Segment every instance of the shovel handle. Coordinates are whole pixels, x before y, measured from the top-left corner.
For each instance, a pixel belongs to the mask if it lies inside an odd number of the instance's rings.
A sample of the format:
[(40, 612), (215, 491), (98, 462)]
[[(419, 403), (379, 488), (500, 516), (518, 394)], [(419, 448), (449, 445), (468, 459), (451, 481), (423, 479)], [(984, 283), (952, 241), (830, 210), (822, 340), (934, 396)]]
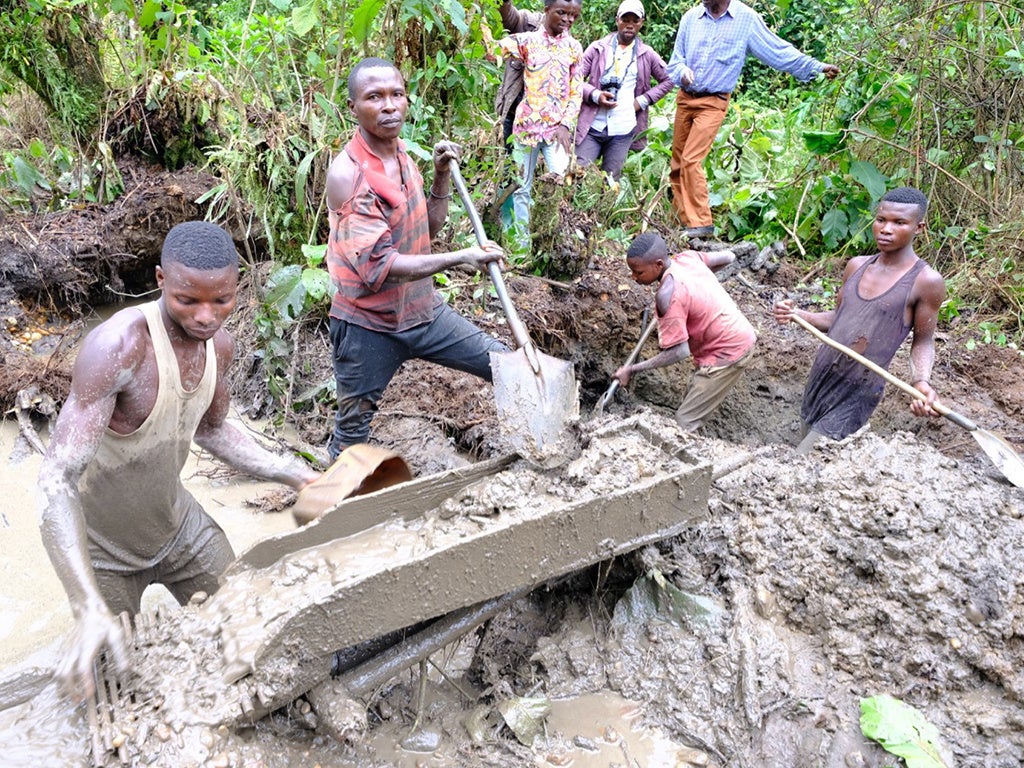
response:
[[(877, 364), (837, 341), (831, 338), (804, 319), (794, 314), (792, 320), (809, 332), (826, 345), (846, 355), (857, 362), (863, 365), (912, 397), (922, 401), (927, 399), (926, 395)], [(970, 431), (978, 430), (978, 425), (966, 417), (954, 411), (940, 403), (936, 402), (931, 407), (943, 416), (959, 426)]]
[[(487, 264), (487, 270), (506, 316), (514, 339), (517, 345), (523, 348), (535, 373), (539, 373), (540, 367), (535, 348), (510, 298), (498, 264), (492, 261)], [(478, 244), (482, 246), (487, 239), (479, 215), (474, 206), (456, 160), (452, 158), (449, 162), (452, 178), (462, 203), (470, 219)]]
[[(638, 358), (643, 346), (653, 331), (657, 323), (657, 319), (653, 318), (646, 326), (638, 342), (623, 365), (630, 365)], [(618, 379), (614, 379), (609, 387), (599, 400), (595, 409), (598, 413), (602, 412), (604, 408), (611, 400), (620, 385)]]

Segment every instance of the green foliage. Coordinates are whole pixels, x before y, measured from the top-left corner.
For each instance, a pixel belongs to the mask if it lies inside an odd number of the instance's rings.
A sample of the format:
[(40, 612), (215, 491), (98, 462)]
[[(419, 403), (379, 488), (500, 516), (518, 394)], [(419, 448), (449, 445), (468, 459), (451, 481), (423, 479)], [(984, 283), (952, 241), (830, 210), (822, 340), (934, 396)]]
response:
[[(484, 204), (494, 198), (506, 159), (497, 141), (492, 109), (500, 68), (483, 60), (480, 25), (501, 33), (496, 3), (418, 0), (10, 0), (0, 14), (0, 97), (19, 79), (37, 91), (63, 126), (95, 125), (91, 130), (65, 128), (56, 139), (1, 148), (0, 183), (10, 204), (57, 208), (81, 200), (111, 200), (119, 183), (111, 155), (130, 150), (171, 166), (204, 162), (220, 181), (204, 198), (211, 218), (243, 221), (266, 245), (280, 273), (260, 321), (274, 377), (280, 374), (281, 340), (303, 312), (322, 311), (321, 284), (304, 282), (322, 272), (303, 249), (324, 242), (326, 227), (323, 193), (327, 164), (354, 127), (345, 104), (347, 72), (365, 54), (391, 58), (403, 72), (410, 88), (410, 110), (403, 137), (428, 169), (431, 144), (444, 137), (464, 145), (463, 176)], [(1024, 14), (1019, 4), (883, 3), (878, 0), (824, 0), (815, 4), (754, 0), (770, 26), (799, 48), (844, 70), (840, 79), (803, 84), (750, 60), (706, 165), (717, 224), (726, 240), (750, 239), (762, 245), (781, 239), (806, 260), (844, 258), (873, 249), (870, 220), (880, 194), (895, 185), (916, 184), (931, 198), (928, 234), (918, 239), (919, 250), (946, 276), (951, 290), (942, 321), (997, 322), (988, 343), (1019, 341), (1024, 305), (1024, 270), (1018, 267), (1024, 206), (1024, 62), (1020, 35)], [(575, 206), (596, 221), (585, 246), (593, 252), (620, 249), (642, 226), (677, 223), (667, 192), (674, 102), (671, 95), (652, 108), (647, 150), (630, 154), (618, 187), (586, 181), (570, 192)], [(692, 3), (649, 0), (642, 37), (668, 60), (680, 16)], [(586, 4), (573, 32), (584, 45), (614, 29), (615, 0)], [(445, 238), (471, 239), (465, 218), (454, 205)], [(91, 50), (102, 67), (99, 82), (80, 64)]]
[(938, 730), (916, 709), (888, 695), (880, 695), (860, 700), (861, 713), (860, 726), (865, 737), (875, 740), (889, 752), (904, 759), (908, 768), (949, 768), (940, 751)]
[(36, 210), (56, 210), (77, 203), (88, 202), (110, 203), (123, 192), (123, 181), (109, 146), (102, 141), (98, 145), (95, 159), (88, 162), (77, 159), (75, 153), (60, 145), (48, 148), (38, 138), (29, 142), (25, 151), (5, 151), (0, 162), (0, 189), (8, 203), (24, 205)]
[(257, 333), (262, 343), (264, 375), (270, 393), (273, 398), (290, 406), (299, 405), (308, 399), (314, 399), (322, 394), (319, 389), (302, 395), (290, 402), (288, 396), (291, 369), (294, 364), (294, 350), (290, 342), (293, 328), (308, 314), (325, 315), (329, 304), (332, 286), (324, 264), (327, 245), (303, 245), (301, 249), (305, 262), (281, 265), (272, 271), (266, 281), (262, 303), (255, 320)]
[[(0, 14), (0, 70), (5, 70), (34, 91), (50, 109), (57, 120), (79, 140), (86, 142), (91, 140), (98, 123), (106, 85), (99, 64), (97, 28), (88, 3), (83, 0), (8, 0)], [(0, 97), (11, 88), (6, 81), (0, 78)]]

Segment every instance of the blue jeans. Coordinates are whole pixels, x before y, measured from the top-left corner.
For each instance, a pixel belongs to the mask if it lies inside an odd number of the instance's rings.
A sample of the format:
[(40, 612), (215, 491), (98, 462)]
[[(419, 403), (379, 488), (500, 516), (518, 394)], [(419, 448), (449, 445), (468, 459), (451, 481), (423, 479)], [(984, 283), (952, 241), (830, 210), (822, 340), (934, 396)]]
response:
[(575, 152), (579, 166), (585, 166), (596, 161), (598, 158), (602, 158), (602, 170), (610, 174), (616, 180), (620, 177), (624, 163), (633, 140), (633, 132), (618, 136), (609, 136), (606, 127), (599, 132), (591, 129), (577, 147)]
[(422, 359), (472, 374), (490, 382), (492, 378), (489, 355), (490, 351), (509, 351), (503, 343), (487, 334), (445, 304), (440, 302), (435, 308), (432, 321), (404, 331), (388, 333), (370, 330), (344, 320), (329, 318), (338, 406), (333, 432), (328, 447), (331, 460), (335, 459), (345, 447), (367, 441), (370, 431), (370, 423), (377, 410), (377, 404), (388, 384), (403, 362), (412, 359)]
[(517, 142), (514, 144), (513, 156), (517, 163), (521, 165), (522, 183), (513, 195), (513, 208), (511, 221), (506, 218), (504, 222), (506, 230), (514, 225), (519, 231), (521, 237), (528, 237), (529, 231), (530, 210), (532, 203), (532, 195), (531, 190), (539, 157), (543, 155), (548, 170), (561, 176), (568, 170), (570, 157), (563, 147), (556, 142), (540, 142), (537, 146), (527, 147)]

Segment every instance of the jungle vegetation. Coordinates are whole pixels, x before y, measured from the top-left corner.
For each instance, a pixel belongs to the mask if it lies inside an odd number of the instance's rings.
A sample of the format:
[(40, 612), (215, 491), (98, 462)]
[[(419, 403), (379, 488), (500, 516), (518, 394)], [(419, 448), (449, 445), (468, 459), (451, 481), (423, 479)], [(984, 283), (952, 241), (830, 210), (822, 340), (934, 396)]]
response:
[[(409, 83), (411, 102), (404, 138), (425, 162), (433, 142), (446, 137), (464, 145), (463, 173), (480, 197), (496, 194), (504, 160), (492, 107), (500, 70), (485, 60), (479, 32), (483, 23), (501, 34), (497, 3), (454, 0), (9, 0), (0, 14), (0, 196), (3, 208), (55, 209), (84, 202), (106, 203), (121, 194), (116, 167), (119, 158), (135, 154), (174, 170), (188, 163), (207, 167), (220, 181), (206, 196), (212, 219), (240, 216), (276, 265), (268, 287), (264, 337), (272, 347), (300, 314), (322, 307), (329, 289), (320, 265), (326, 224), (322, 191), (326, 164), (354, 128), (346, 107), (345, 77), (352, 63), (369, 54), (389, 58), (399, 66)], [(1024, 288), (1024, 1), (950, 2), (946, 0), (817, 0), (809, 2), (750, 0), (773, 28), (800, 48), (843, 69), (841, 78), (803, 85), (751, 60), (707, 165), (716, 217), (725, 240), (786, 241), (789, 253), (818, 277), (871, 246), (871, 208), (887, 188), (910, 183), (930, 195), (929, 230), (921, 249), (948, 280), (949, 294), (941, 319), (968, 318), (984, 331), (981, 342), (1021, 342)], [(667, 194), (673, 100), (670, 96), (653, 110), (648, 149), (630, 156), (620, 187), (604, 200), (599, 220), (609, 243), (622, 243), (651, 221), (674, 222)], [(691, 2), (648, 0), (644, 39), (669, 59), (679, 17)], [(573, 32), (584, 44), (612, 30), (616, 0), (587, 1)], [(469, 232), (453, 205), (453, 231)], [(541, 257), (524, 267), (544, 271)]]

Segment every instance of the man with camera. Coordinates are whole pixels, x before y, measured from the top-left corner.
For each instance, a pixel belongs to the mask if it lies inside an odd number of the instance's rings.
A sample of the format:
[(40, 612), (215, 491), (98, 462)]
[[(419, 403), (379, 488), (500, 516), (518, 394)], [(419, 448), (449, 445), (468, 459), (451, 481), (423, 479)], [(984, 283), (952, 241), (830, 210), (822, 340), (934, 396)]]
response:
[(649, 107), (660, 100), (674, 87), (662, 57), (639, 38), (639, 31), (643, 24), (645, 13), (641, 0), (623, 0), (618, 8), (616, 19), (617, 31), (592, 43), (583, 54), (583, 100), (575, 136), (577, 163), (583, 166), (602, 159), (602, 169), (616, 179), (620, 176), (629, 149), (641, 150), (647, 143), (643, 134), (647, 127)]

